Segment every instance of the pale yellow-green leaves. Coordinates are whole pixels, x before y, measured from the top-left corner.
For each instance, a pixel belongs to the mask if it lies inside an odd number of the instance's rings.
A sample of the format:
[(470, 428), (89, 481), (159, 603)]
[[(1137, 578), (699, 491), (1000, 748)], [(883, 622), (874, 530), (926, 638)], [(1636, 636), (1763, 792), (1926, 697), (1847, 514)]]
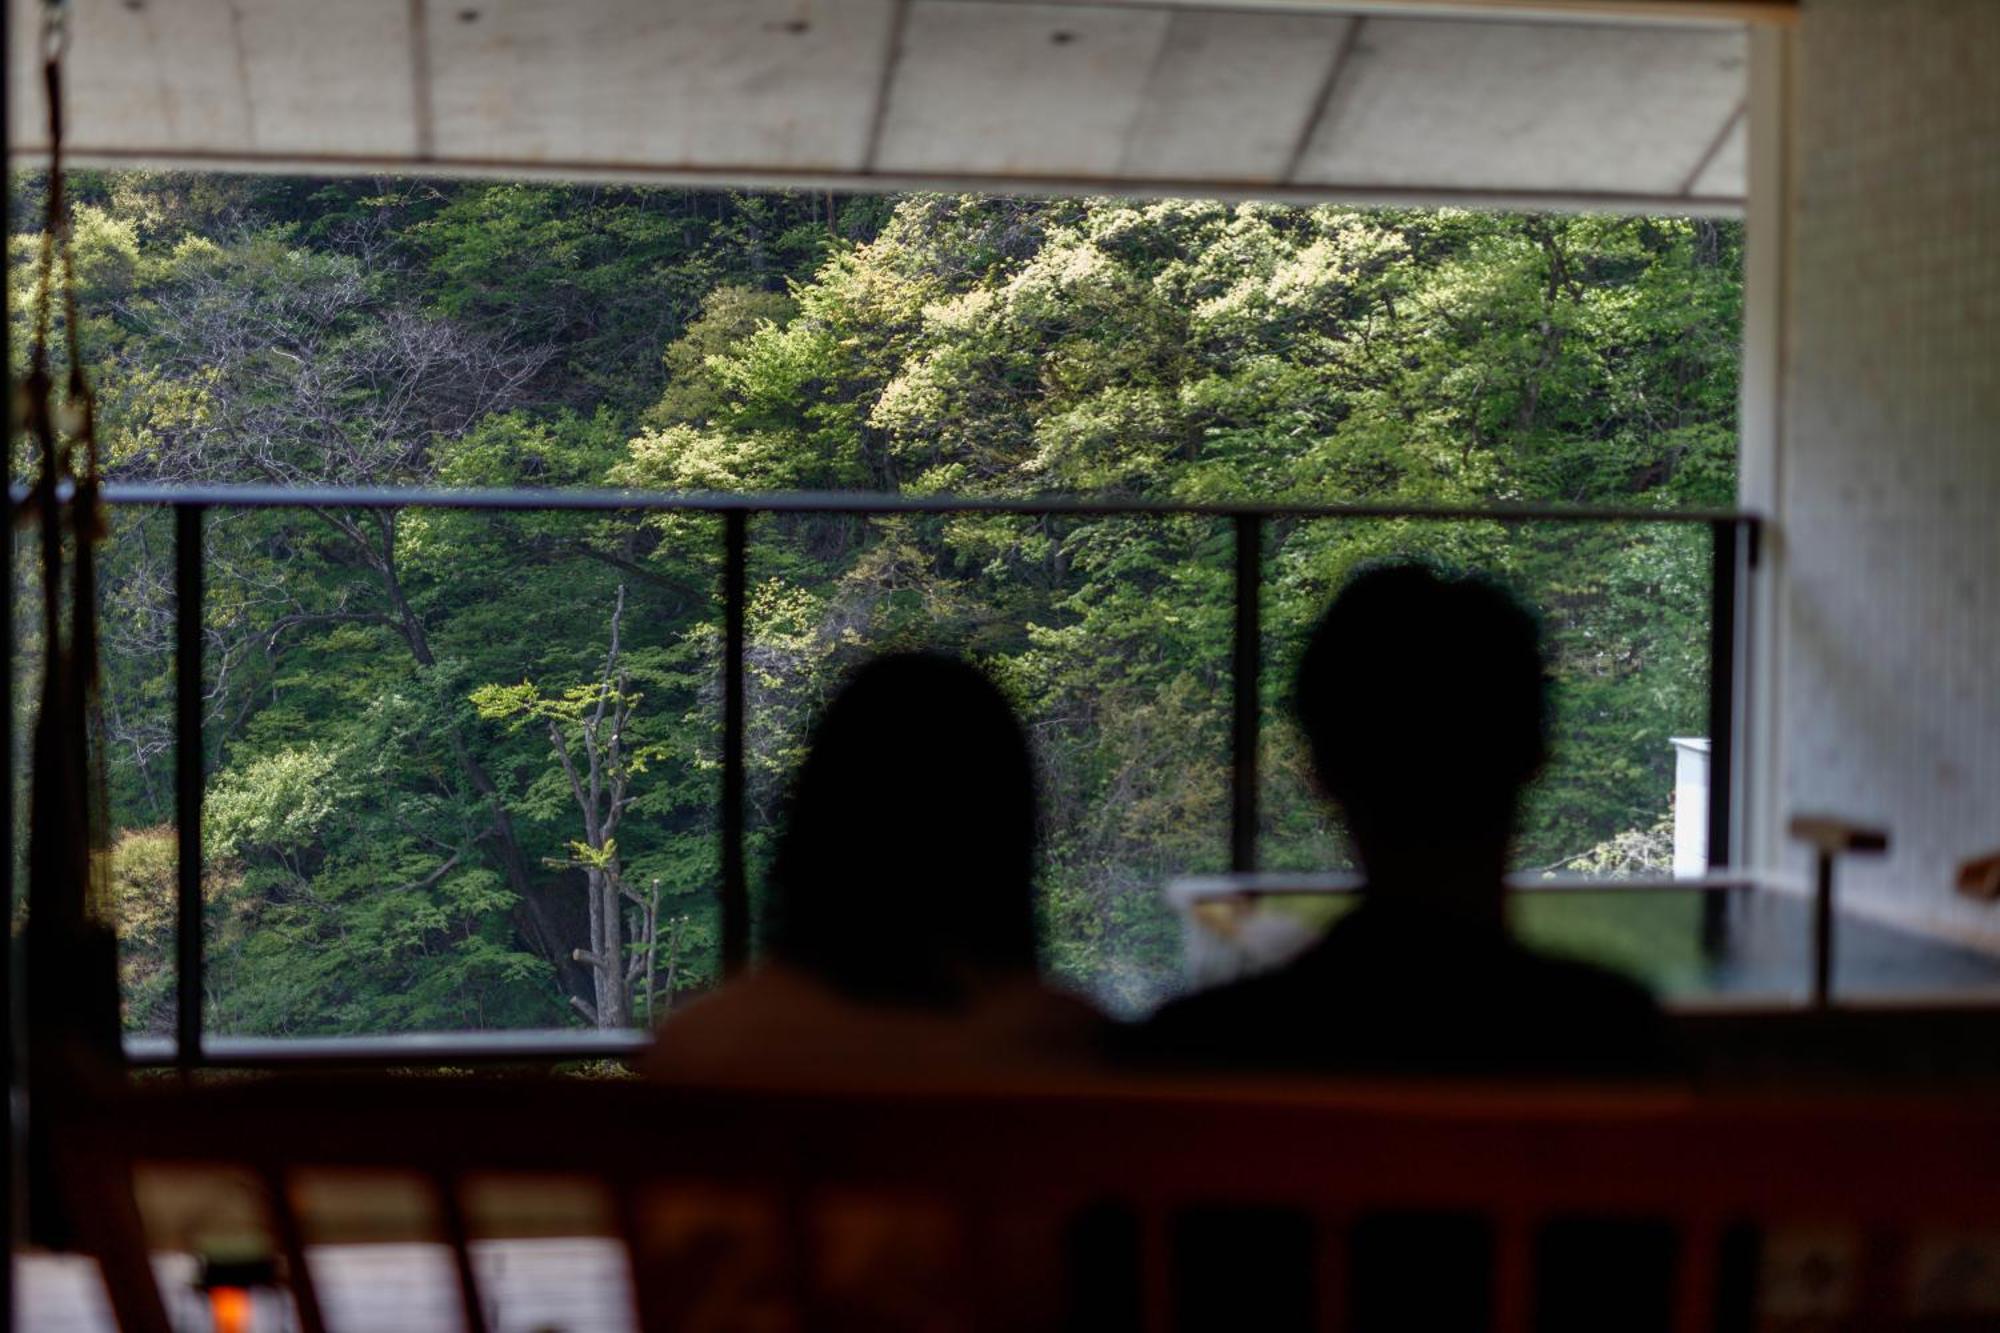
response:
[(324, 822), (345, 800), (344, 785), (337, 780), (343, 754), (334, 746), (311, 744), (300, 747), (283, 749), (225, 770), (211, 785), (205, 799), (205, 843), (212, 854), (224, 857), (253, 846), (289, 853), (309, 844)]

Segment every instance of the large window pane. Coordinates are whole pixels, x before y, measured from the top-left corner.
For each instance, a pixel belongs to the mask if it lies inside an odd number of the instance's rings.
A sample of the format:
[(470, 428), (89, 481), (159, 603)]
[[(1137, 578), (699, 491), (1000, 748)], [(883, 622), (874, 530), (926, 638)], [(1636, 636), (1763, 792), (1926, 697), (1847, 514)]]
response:
[[(1709, 667), (1709, 531), (1704, 525), (1323, 520), (1298, 525), (1268, 557), (1271, 583), (1266, 629), (1273, 672), (1268, 680), (1264, 861), (1274, 870), (1344, 867), (1347, 858), (1324, 802), (1311, 789), (1304, 750), (1290, 719), (1290, 697), (1296, 661), (1313, 622), (1352, 573), (1377, 562), (1410, 559), (1489, 578), (1521, 600), (1540, 619), (1550, 675), (1550, 758), (1525, 801), (1513, 860), (1517, 869), (1622, 874), (1671, 872), (1675, 753), (1672, 738), (1706, 735)], [(1466, 669), (1476, 671), (1482, 645), (1464, 643)]]
[(716, 963), (716, 755), (712, 581), (719, 524), (679, 518), (672, 550), (632, 514), (222, 509), (208, 520), (209, 767), (204, 833), (209, 877), (208, 1030), (220, 1035), (292, 1035), (642, 1023), (665, 1012), (674, 992), (713, 981)]
[[(76, 178), (79, 300), (116, 481), (941, 492), (988, 497), (1684, 507), (1733, 504), (1741, 227), (1711, 220), (1159, 201), (620, 188), (534, 183), (100, 173)], [(677, 517), (418, 514), (219, 510), (210, 513), (204, 763), (210, 800), (208, 1017), (215, 1032), (283, 1034), (582, 1024), (603, 998), (588, 961), (591, 864), (633, 890), (621, 909), (654, 922), (651, 1011), (716, 979), (717, 521)], [(1126, 1012), (1175, 983), (1175, 930), (1158, 902), (1162, 880), (1226, 863), (1229, 754), (1228, 533), (1215, 523), (987, 518), (860, 520), (829, 515), (752, 519), (749, 829), (755, 880), (807, 719), (843, 667), (876, 648), (926, 642), (963, 650), (1000, 674), (1035, 730), (1051, 817), (1043, 891), (1049, 966)], [(1525, 811), (1518, 866), (1636, 875), (1668, 862), (1676, 737), (1706, 734), (1706, 531), (1699, 527), (1273, 520), (1267, 527), (1261, 861), (1276, 870), (1341, 868), (1346, 856), (1281, 712), (1292, 653), (1344, 573), (1371, 558), (1419, 554), (1494, 573), (1544, 611), (1556, 659), (1556, 753)], [(120, 515), (106, 557), (108, 753), (130, 1028), (163, 1033), (172, 1016), (171, 518), (137, 509)], [(1519, 919), (1536, 940), (1636, 968), (1674, 991), (1725, 985), (1697, 950), (1693, 895), (1524, 901)], [(549, 730), (588, 768), (579, 703), (600, 675), (619, 584), (643, 758), (612, 861), (592, 840)], [(16, 176), (16, 233), (32, 228), (39, 178)], [(1800, 948), (1799, 924), (1774, 904), (1756, 930)], [(638, 985), (610, 1003), (633, 1022), (650, 1012)]]
[[(1305, 748), (1290, 717), (1292, 678), (1309, 627), (1348, 576), (1379, 561), (1414, 559), (1489, 578), (1521, 599), (1541, 621), (1550, 682), (1550, 759), (1523, 804), (1512, 864), (1525, 880), (1558, 873), (1610, 879), (1671, 876), (1677, 819), (1706, 830), (1706, 803), (1676, 809), (1676, 738), (1705, 737), (1709, 699), (1710, 531), (1704, 524), (1326, 520), (1297, 526), (1271, 553), (1269, 722), (1265, 748), (1263, 858), (1271, 870), (1309, 871), (1352, 868), (1334, 813), (1312, 787)], [(1517, 895), (1513, 917), (1525, 936), (1544, 947), (1621, 967), (1670, 992), (1700, 991), (1715, 983), (1701, 948), (1699, 894), (1528, 894)], [(1463, 644), (1465, 668), (1476, 671), (1483, 646)]]
[[(760, 517), (751, 527), (750, 632), (751, 829), (760, 880), (781, 813), (784, 784), (802, 756), (806, 727), (846, 671), (877, 652), (934, 648), (964, 655), (984, 667), (1010, 696), (1027, 726), (1037, 761), (1044, 823), (1044, 866), (1039, 887), (1046, 967), (1117, 1012), (1134, 1012), (1156, 1002), (1178, 982), (1176, 931), (1158, 889), (1172, 875), (1224, 868), (1228, 859), (1231, 536), (1228, 523), (1204, 518), (960, 515), (865, 518), (828, 515)], [(882, 837), (895, 838), (897, 811), (883, 811)], [(940, 894), (952, 891), (952, 866), (938, 866)]]

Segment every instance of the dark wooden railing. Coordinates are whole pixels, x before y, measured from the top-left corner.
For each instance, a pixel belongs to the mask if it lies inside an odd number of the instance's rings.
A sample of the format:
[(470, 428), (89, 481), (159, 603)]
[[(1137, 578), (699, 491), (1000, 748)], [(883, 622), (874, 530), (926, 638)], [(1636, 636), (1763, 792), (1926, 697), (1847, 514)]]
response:
[[(138, 1205), (135, 1168), (225, 1172), (254, 1198), (269, 1279), (288, 1290), (307, 1333), (328, 1327), (309, 1245), (429, 1240), (454, 1254), (463, 1327), (476, 1332), (506, 1322), (467, 1247), (512, 1236), (598, 1234), (627, 1253), (638, 1327), (844, 1327), (1348, 1330), (1429, 1327), (1447, 1314), (1465, 1333), (1678, 1333), (1759, 1327), (1891, 1330), (1988, 1327), (1990, 1289), (1963, 1270), (1994, 1255), (2000, 1210), (2000, 1100), (1988, 1095), (1702, 1097), (1673, 1087), (1432, 1087), (1043, 1077), (982, 1085), (728, 1091), (622, 1083), (462, 1078), (239, 1082), (196, 1091), (165, 1084), (101, 1102), (57, 1139), (63, 1168), (127, 1333), (165, 1333), (164, 1303), (150, 1256), (191, 1242)], [(340, 1234), (303, 1181), (372, 1180), (380, 1219)], [(581, 1190), (602, 1201), (583, 1223), (558, 1203)]]

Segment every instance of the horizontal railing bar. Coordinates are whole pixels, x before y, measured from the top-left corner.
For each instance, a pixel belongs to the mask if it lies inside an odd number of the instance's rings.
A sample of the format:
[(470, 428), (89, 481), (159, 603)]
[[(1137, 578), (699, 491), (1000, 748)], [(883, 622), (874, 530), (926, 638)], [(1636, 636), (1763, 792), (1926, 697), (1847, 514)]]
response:
[[(1717, 889), (1783, 887), (1802, 890), (1804, 884), (1796, 876), (1738, 871), (1679, 877), (1655, 875), (1609, 878), (1565, 872), (1547, 874), (1519, 873), (1505, 877), (1509, 893), (1542, 894), (1635, 893), (1657, 894)], [(1307, 873), (1263, 872), (1248, 874), (1188, 875), (1169, 880), (1163, 890), (1169, 902), (1179, 909), (1203, 900), (1233, 898), (1339, 896), (1357, 894), (1364, 886), (1364, 878), (1356, 872), (1327, 872)]]
[[(1338, 504), (1164, 501), (1129, 498), (919, 496), (848, 491), (736, 493), (510, 488), (461, 489), (223, 484), (188, 486), (113, 482), (102, 489), (108, 504), (246, 508), (414, 508), (507, 511), (592, 511), (901, 514), (985, 513), (1031, 515), (1401, 519), (1451, 521), (1703, 524), (1760, 522), (1759, 515), (1742, 511), (1707, 509), (1658, 509), (1499, 503), (1479, 506), (1358, 502)], [(31, 501), (28, 492), (17, 487), (9, 497), (16, 508)]]
[[(246, 1069), (447, 1067), (501, 1064), (543, 1064), (630, 1059), (652, 1045), (652, 1035), (641, 1031), (602, 1033), (584, 1030), (408, 1034), (385, 1036), (274, 1038), (207, 1038), (202, 1064), (208, 1067)], [(1797, 994), (1675, 994), (1662, 999), (1671, 1016), (1697, 1022), (1734, 1019), (1783, 1020), (1823, 1019), (1800, 990)], [(2000, 995), (1974, 988), (1910, 994), (1857, 994), (1843, 997), (1842, 1008), (1848, 1014), (1910, 1015), (1916, 1018), (1971, 1015), (2000, 1018)], [(130, 1067), (163, 1069), (174, 1065), (175, 1047), (171, 1037), (126, 1036), (124, 1050)]]
[[(605, 1032), (580, 1029), (517, 1030), (341, 1036), (261, 1037), (205, 1037), (199, 1064), (210, 1067), (249, 1067), (352, 1064), (374, 1066), (576, 1061), (626, 1059), (651, 1045), (651, 1034), (641, 1030)], [(127, 1036), (122, 1043), (128, 1062), (136, 1067), (169, 1066), (175, 1062), (175, 1043), (171, 1037)]]

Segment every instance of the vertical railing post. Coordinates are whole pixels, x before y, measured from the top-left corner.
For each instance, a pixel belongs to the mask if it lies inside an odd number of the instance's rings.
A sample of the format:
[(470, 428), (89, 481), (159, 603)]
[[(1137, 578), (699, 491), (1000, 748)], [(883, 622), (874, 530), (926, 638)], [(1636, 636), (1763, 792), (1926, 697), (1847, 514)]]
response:
[(1834, 853), (1828, 846), (1816, 848), (1811, 947), (1812, 959), (1811, 1005), (1816, 1012), (1830, 1009), (1832, 1001), (1834, 953)]
[(1261, 639), (1262, 515), (1241, 512), (1233, 517), (1235, 532), (1233, 672), (1231, 870), (1240, 874), (1255, 870), (1257, 862), (1259, 749), (1261, 710), (1262, 644)]
[(470, 1248), (470, 1235), (460, 1191), (460, 1180), (454, 1173), (439, 1174), (434, 1183), (435, 1196), (439, 1207), (439, 1219), (447, 1245), (452, 1254), (460, 1299), (461, 1325), (465, 1333), (487, 1333), (490, 1324), (479, 1283), (477, 1269)]
[(721, 930), (722, 958), (725, 975), (737, 974), (749, 960), (750, 922), (744, 845), (745, 739), (745, 694), (744, 671), (746, 541), (747, 513), (734, 509), (724, 512), (722, 712), (721, 882)]
[(175, 687), (176, 703), (175, 764), (177, 852), (176, 971), (177, 999), (176, 1062), (184, 1072), (202, 1063), (204, 960), (202, 876), (202, 809), (205, 784), (202, 703), (203, 663), (203, 508), (184, 503), (175, 507), (176, 554), (175, 571), (176, 607)]
[[(16, 518), (12, 500), (12, 434), (8, 431), (6, 456), (0, 459), (0, 484), (5, 486), (9, 507), (0, 537), (0, 574), (4, 574), (4, 591), (0, 591), (0, 671), (4, 672), (4, 692), (0, 692), (0, 749), (8, 760), (4, 789), (0, 789), (0, 881), (11, 922), (15, 904), (15, 858), (14, 817), (17, 774), (14, 728), (16, 669), (14, 626), (15, 552), (13, 533)], [(16, 1212), (26, 1168), (24, 1137), (16, 1133), (15, 1101), (19, 1033), (12, 931), (6, 947), (0, 949), (0, 1006), (4, 1006), (4, 1030), (0, 1032), (0, 1066), (4, 1066), (4, 1091), (9, 1100), (8, 1131), (4, 1160), (7, 1185), (0, 1200), (0, 1243), (10, 1257), (0, 1274), (0, 1330), (13, 1330)], [(9, 403), (13, 401), (12, 375), (2, 370)], [(0, 204), (7, 200), (6, 178), (0, 175)], [(0, 352), (7, 352), (9, 338), (0, 330)], [(6, 132), (5, 111), (0, 109), (0, 135)]]
[[(1708, 869), (1713, 872), (1728, 868), (1733, 862), (1732, 834), (1734, 754), (1737, 672), (1737, 590), (1742, 530), (1736, 520), (1718, 520), (1711, 524), (1711, 615), (1708, 704), (1709, 771), (1707, 823)], [(1729, 889), (1717, 887), (1703, 891), (1701, 945), (1706, 953), (1717, 953), (1727, 945)]]
[(1835, 958), (1835, 937), (1838, 926), (1834, 880), (1834, 858), (1844, 853), (1886, 853), (1890, 841), (1887, 831), (1857, 825), (1840, 818), (1810, 814), (1793, 816), (1788, 829), (1792, 836), (1811, 845), (1815, 868), (1811, 925), (1811, 1005), (1817, 1012), (1829, 1009), (1833, 1002)]
[[(14, 1132), (19, 1013), (11, 925), (15, 903), (14, 801), (16, 777), (14, 722), (16, 667), (14, 631), (15, 551), (13, 537), (16, 516), (12, 505), (14, 436), (11, 424), (0, 436), (7, 445), (0, 460), (0, 487), (9, 501), (4, 535), (0, 535), (0, 552), (4, 553), (5, 594), (0, 594), (0, 671), (4, 671), (4, 692), (0, 694), (0, 747), (7, 759), (6, 788), (0, 794), (0, 885), (4, 887), (11, 932), (6, 948), (0, 950), (0, 1007), (4, 1007), (4, 1052), (0, 1054), (0, 1066), (4, 1066), (4, 1091), (9, 1100), (8, 1131), (5, 1159), (7, 1185), (0, 1200), (0, 1238), (9, 1259), (0, 1275), (0, 1330), (14, 1329), (14, 1268), (16, 1207), (25, 1167), (23, 1138)], [(0, 333), (0, 377), (4, 377), (5, 401), (14, 402), (11, 319)], [(12, 143), (8, 97), (0, 96), (0, 142)], [(11, 177), (0, 173), (0, 205), (11, 205)], [(0, 51), (8, 48), (8, 41), (0, 39)]]

